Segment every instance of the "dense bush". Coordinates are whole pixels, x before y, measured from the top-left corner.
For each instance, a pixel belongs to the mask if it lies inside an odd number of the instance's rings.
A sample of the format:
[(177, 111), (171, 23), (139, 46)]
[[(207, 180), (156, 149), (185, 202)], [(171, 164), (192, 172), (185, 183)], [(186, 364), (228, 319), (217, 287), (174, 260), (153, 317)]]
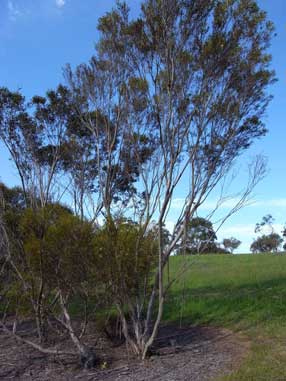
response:
[(130, 298), (135, 297), (142, 288), (144, 284), (146, 289), (150, 286), (149, 281), (154, 269), (158, 246), (157, 239), (153, 231), (143, 232), (139, 225), (126, 221), (119, 220), (117, 221), (111, 221), (98, 229), (95, 235), (95, 268), (98, 274), (112, 296), (115, 303), (120, 300), (121, 302)]

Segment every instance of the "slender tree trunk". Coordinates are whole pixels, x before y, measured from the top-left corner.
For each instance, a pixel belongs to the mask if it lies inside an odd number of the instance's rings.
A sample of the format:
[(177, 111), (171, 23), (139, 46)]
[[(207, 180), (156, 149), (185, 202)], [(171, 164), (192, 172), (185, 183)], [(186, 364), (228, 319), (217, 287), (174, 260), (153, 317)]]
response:
[(89, 369), (94, 367), (97, 365), (98, 361), (94, 348), (90, 348), (83, 344), (79, 338), (76, 334), (72, 325), (70, 315), (65, 305), (64, 299), (62, 295), (62, 293), (60, 293), (60, 303), (65, 319), (65, 326), (68, 331), (69, 335), (75, 346), (76, 347), (80, 357), (80, 362), (82, 366), (86, 369)]

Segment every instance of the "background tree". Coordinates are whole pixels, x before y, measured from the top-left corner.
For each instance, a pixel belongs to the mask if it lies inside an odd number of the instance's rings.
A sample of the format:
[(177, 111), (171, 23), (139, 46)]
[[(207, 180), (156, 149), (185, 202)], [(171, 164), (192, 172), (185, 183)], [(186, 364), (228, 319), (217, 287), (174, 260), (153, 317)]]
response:
[(261, 222), (256, 224), (255, 229), (255, 233), (259, 233), (265, 229), (266, 229), (272, 233), (274, 232), (273, 224), (275, 220), (272, 216), (273, 215), (269, 214), (262, 217), (262, 221)]
[(230, 250), (231, 253), (240, 246), (241, 242), (241, 241), (233, 237), (229, 238), (227, 238), (223, 239), (223, 242), (222, 242), (225, 249), (228, 251)]
[(250, 250), (254, 253), (266, 253), (277, 252), (279, 249), (283, 241), (279, 234), (275, 233), (271, 233), (267, 235), (262, 235), (255, 240), (251, 245)]
[(18, 92), (12, 92), (5, 88), (0, 88), (0, 137), (7, 148), (10, 154), (19, 176), (23, 192), (25, 198), (26, 206), (43, 207), (56, 195), (60, 194), (60, 180), (55, 178), (60, 174), (61, 170), (60, 164), (61, 158), (61, 147), (65, 140), (67, 111), (66, 106), (68, 93), (63, 86), (59, 86), (55, 91), (48, 91), (46, 97), (34, 96), (28, 104), (24, 97)]
[(2, 202), (2, 208), (9, 209), (19, 210), (19, 211), (24, 209), (25, 207), (25, 197), (22, 188), (17, 186), (12, 188), (7, 187), (4, 183), (0, 183), (0, 198)]
[(182, 243), (183, 249), (181, 248), (182, 251), (186, 248), (187, 253), (193, 254), (206, 253), (216, 253), (218, 249), (216, 242), (217, 238), (215, 231), (214, 231), (212, 223), (206, 219), (201, 217), (192, 218), (187, 226), (186, 239), (184, 238)]
[[(162, 232), (162, 241), (164, 246), (166, 246), (170, 243), (171, 235), (171, 234), (168, 229), (164, 226), (163, 225)], [(153, 226), (152, 225), (149, 232), (154, 236), (152, 237), (156, 240), (158, 240), (159, 233), (159, 229), (157, 225), (155, 223)]]
[[(286, 235), (286, 227), (284, 227), (282, 233), (283, 238), (285, 241)], [(286, 243), (284, 243), (283, 248), (284, 251), (286, 251)]]
[[(277, 252), (282, 244), (283, 240), (278, 233), (276, 233), (274, 229), (273, 224), (275, 220), (270, 213), (263, 217), (261, 222), (256, 224), (255, 229), (255, 233), (260, 233), (261, 235), (251, 244), (250, 249), (253, 253), (257, 253), (262, 252), (262, 253), (271, 252)], [(268, 232), (268, 234), (263, 234), (263, 232)]]

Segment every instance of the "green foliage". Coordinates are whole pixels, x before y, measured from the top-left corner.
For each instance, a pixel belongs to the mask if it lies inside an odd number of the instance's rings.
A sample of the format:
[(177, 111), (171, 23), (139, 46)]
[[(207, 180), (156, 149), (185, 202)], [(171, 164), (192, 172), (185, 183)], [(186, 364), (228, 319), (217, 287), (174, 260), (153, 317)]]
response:
[(272, 216), (273, 215), (270, 214), (263, 216), (262, 221), (260, 223), (256, 223), (255, 229), (255, 233), (261, 232), (264, 229), (262, 228), (268, 227), (273, 233), (273, 224), (275, 220)]
[(277, 252), (280, 248), (283, 241), (279, 234), (274, 231), (273, 224), (275, 220), (270, 213), (263, 217), (261, 222), (256, 224), (255, 229), (255, 233), (261, 233), (266, 230), (271, 233), (266, 234), (262, 234), (251, 244), (250, 249), (254, 253), (258, 253)]
[(212, 225), (211, 221), (208, 220), (201, 217), (196, 217), (191, 219), (187, 227), (186, 237), (183, 241), (181, 246), (179, 252), (183, 254), (185, 250), (187, 254), (192, 254), (213, 253), (218, 252), (219, 248), (216, 244), (217, 237)]
[(23, 191), (21, 187), (17, 187), (9, 188), (3, 183), (0, 183), (0, 198), (1, 208), (6, 210), (9, 209), (20, 210), (24, 208), (25, 206), (25, 197)]
[(254, 253), (259, 253), (276, 252), (278, 251), (283, 241), (279, 234), (272, 232), (274, 233), (267, 234), (269, 235), (264, 234), (257, 238), (251, 245), (250, 250)]
[(241, 241), (233, 237), (229, 238), (227, 238), (223, 239), (223, 243), (222, 241), (224, 248), (228, 251), (229, 249), (231, 253), (240, 246), (241, 242)]
[(90, 223), (82, 221), (59, 205), (49, 205), (43, 209), (36, 211), (29, 209), (25, 211), (20, 221), (20, 235), (25, 253), (33, 271), (37, 272), (40, 271), (40, 267), (44, 269), (44, 275), (52, 288), (59, 283), (69, 289), (79, 284), (85, 280), (87, 275), (90, 260), (93, 254), (93, 229)]
[(142, 292), (146, 292), (156, 261), (158, 249), (157, 240), (152, 231), (148, 232), (143, 232), (139, 225), (126, 221), (118, 220), (120, 221), (110, 221), (97, 231), (95, 235), (95, 267), (102, 278), (102, 280), (108, 287), (114, 301), (120, 300), (121, 302), (134, 297)]
[(4, 220), (8, 229), (11, 249), (11, 262), (10, 269), (14, 271), (14, 277), (8, 294), (10, 298), (14, 295), (15, 300), (23, 299), (20, 304), (32, 312), (40, 296), (42, 304), (48, 303), (58, 290), (69, 296), (80, 294), (91, 274), (91, 266), (94, 254), (94, 232), (91, 224), (81, 220), (64, 207), (56, 204), (46, 206), (45, 208), (36, 210), (28, 208), (15, 216), (11, 211), (4, 213)]

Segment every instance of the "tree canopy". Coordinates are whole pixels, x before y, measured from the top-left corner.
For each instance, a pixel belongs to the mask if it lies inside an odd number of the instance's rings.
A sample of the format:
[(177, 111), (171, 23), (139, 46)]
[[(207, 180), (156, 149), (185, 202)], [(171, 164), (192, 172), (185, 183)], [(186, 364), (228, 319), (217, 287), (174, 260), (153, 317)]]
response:
[[(273, 225), (275, 219), (270, 214), (263, 216), (263, 217), (261, 222), (256, 224), (255, 229), (255, 233), (260, 233), (260, 236), (251, 243), (250, 250), (254, 253), (265, 253), (278, 252), (281, 246), (283, 239), (279, 234), (275, 232)], [(267, 230), (269, 234), (265, 234), (265, 230)]]
[(186, 248), (186, 252), (191, 254), (214, 253), (218, 251), (216, 243), (217, 237), (212, 225), (211, 221), (201, 217), (196, 217), (191, 219), (187, 226), (186, 231), (186, 239), (184, 236), (182, 247), (181, 249), (183, 252)]
[(241, 241), (233, 237), (229, 238), (227, 238), (223, 239), (223, 243), (222, 241), (224, 248), (228, 251), (229, 249), (231, 253), (240, 246), (241, 242)]
[(278, 252), (279, 249), (283, 241), (283, 240), (278, 233), (271, 233), (267, 235), (264, 234), (260, 236), (255, 240), (253, 242), (251, 245), (250, 250), (254, 253), (265, 253)]

